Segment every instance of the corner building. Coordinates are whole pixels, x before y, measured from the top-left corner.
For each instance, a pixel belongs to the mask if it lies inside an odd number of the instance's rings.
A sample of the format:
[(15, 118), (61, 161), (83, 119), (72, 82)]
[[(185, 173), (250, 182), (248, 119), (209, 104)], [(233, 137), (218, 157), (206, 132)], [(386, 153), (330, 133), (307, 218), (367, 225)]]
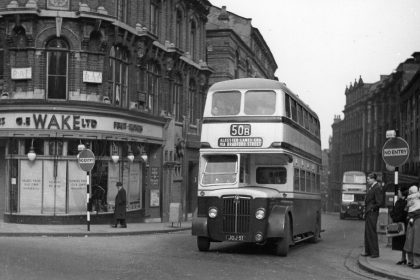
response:
[(128, 221), (168, 221), (171, 202), (179, 205), (183, 217), (192, 212), (188, 197), (192, 192), (198, 164), (199, 122), (211, 72), (205, 61), (205, 26), (210, 5), (209, 1), (99, 0), (92, 1), (50, 0), (43, 1), (27, 0), (0, 0), (0, 7), (0, 172), (0, 211), (6, 222), (37, 223), (82, 223), (86, 221), (86, 173), (79, 168), (77, 157), (81, 144), (93, 151), (96, 161), (89, 178), (92, 207), (91, 223), (107, 223), (111, 221), (116, 193), (115, 182), (122, 181), (127, 192), (128, 206)]

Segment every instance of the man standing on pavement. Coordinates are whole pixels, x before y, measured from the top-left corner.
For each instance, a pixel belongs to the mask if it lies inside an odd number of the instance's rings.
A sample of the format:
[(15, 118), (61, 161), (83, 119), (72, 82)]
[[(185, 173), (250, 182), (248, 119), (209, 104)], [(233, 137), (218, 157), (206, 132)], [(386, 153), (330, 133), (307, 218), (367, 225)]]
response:
[(377, 181), (377, 177), (375, 173), (370, 173), (367, 177), (368, 185), (369, 187), (366, 194), (365, 203), (365, 232), (364, 236), (365, 252), (362, 256), (370, 256), (371, 258), (375, 258), (379, 257), (379, 249), (377, 231), (377, 222), (379, 214), (379, 209), (382, 203), (383, 199), (382, 191), (381, 186)]
[(126, 222), (126, 192), (121, 182), (116, 182), (116, 187), (118, 188), (118, 192), (115, 198), (114, 221), (115, 219), (114, 225), (111, 226), (115, 228), (119, 225), (117, 224), (120, 223), (122, 228), (126, 228), (127, 227)]

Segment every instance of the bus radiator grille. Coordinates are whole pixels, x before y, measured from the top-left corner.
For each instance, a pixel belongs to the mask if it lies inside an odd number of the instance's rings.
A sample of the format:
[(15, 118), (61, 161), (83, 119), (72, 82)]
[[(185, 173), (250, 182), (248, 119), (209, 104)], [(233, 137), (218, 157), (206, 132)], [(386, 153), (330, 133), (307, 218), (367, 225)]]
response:
[(245, 234), (249, 232), (250, 216), (251, 209), (250, 205), (251, 200), (250, 197), (230, 196), (223, 198), (223, 232), (231, 234)]

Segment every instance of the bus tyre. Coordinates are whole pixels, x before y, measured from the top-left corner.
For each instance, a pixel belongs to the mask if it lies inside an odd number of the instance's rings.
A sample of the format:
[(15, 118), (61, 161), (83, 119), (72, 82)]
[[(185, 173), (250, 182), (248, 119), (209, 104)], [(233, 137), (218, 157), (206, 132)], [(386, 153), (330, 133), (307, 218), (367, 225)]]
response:
[(286, 215), (284, 229), (285, 235), (284, 237), (279, 239), (276, 244), (275, 251), (276, 255), (285, 257), (286, 256), (287, 256), (289, 250), (289, 246), (291, 242), (292, 235), (291, 232), (291, 228), (288, 215)]
[(345, 215), (342, 213), (340, 213), (340, 219), (345, 219)]
[(209, 238), (205, 237), (199, 237), (201, 236), (197, 237), (197, 244), (199, 251), (208, 251), (210, 247), (210, 242)]

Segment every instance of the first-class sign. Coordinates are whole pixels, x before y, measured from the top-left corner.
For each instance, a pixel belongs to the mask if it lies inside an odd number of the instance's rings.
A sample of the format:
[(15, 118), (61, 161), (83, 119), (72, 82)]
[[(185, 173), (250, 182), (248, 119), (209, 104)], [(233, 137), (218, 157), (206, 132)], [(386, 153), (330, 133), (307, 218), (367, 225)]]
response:
[(89, 149), (84, 149), (79, 153), (78, 160), (79, 167), (86, 172), (91, 171), (94, 166), (95, 162), (95, 157), (93, 152)]
[(397, 167), (404, 164), (408, 158), (409, 156), (409, 146), (408, 144), (403, 138), (399, 137), (394, 137), (385, 142), (382, 152), (382, 157), (386, 164), (395, 167)]

